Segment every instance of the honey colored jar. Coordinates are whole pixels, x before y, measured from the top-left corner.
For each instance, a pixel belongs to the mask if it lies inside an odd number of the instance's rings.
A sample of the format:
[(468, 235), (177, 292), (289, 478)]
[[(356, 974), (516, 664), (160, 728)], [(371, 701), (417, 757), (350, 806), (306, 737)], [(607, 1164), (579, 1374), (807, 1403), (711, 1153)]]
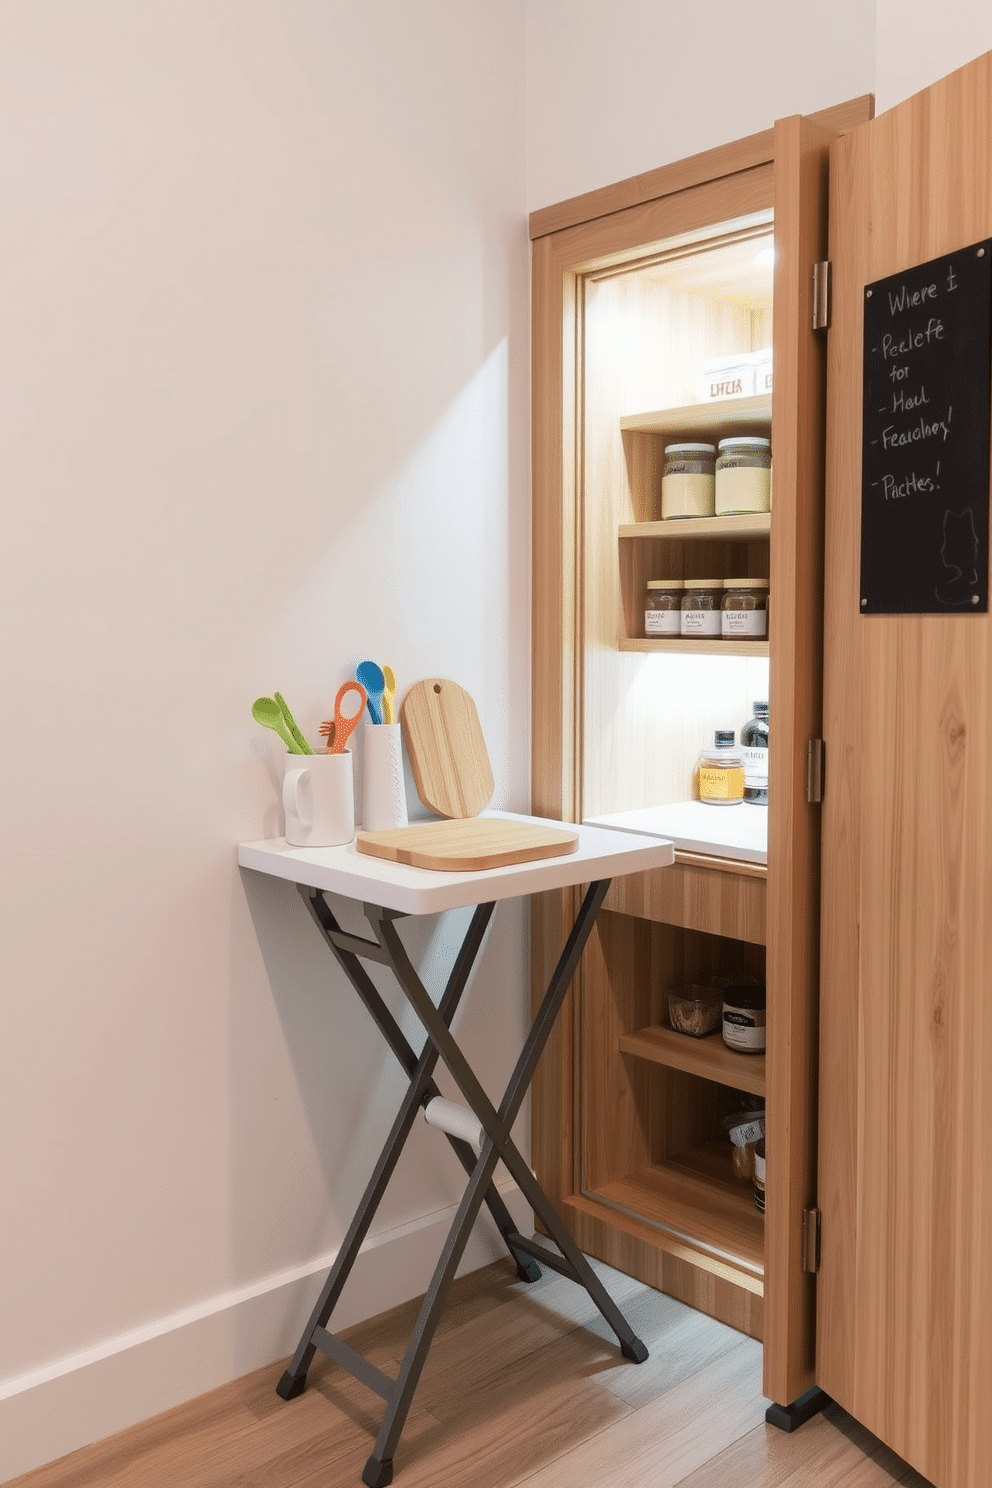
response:
[(744, 770), (743, 753), (736, 744), (734, 730), (716, 730), (714, 737), (714, 746), (701, 751), (697, 768), (698, 795), (701, 802), (714, 805), (727, 806), (738, 804), (743, 800), (744, 788)]

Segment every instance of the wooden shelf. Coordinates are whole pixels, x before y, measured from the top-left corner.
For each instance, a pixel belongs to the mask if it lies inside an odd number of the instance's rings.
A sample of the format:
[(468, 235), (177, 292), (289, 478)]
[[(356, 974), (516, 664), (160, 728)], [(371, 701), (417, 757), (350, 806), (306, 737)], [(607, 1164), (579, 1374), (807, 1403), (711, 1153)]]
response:
[(629, 652), (669, 652), (714, 655), (732, 655), (756, 657), (769, 657), (769, 645), (768, 641), (734, 641), (718, 639), (660, 638), (625, 638), (618, 639), (618, 650)]
[(719, 1032), (699, 1039), (680, 1034), (666, 1026), (655, 1025), (619, 1037), (619, 1047), (622, 1053), (686, 1072), (729, 1087), (763, 1097), (766, 1093), (765, 1056), (740, 1054), (727, 1047)]
[(752, 538), (771, 535), (771, 513), (741, 513), (736, 515), (695, 518), (683, 518), (621, 524), (618, 529), (619, 537), (643, 540), (656, 538), (675, 539)]
[(584, 1199), (611, 1208), (619, 1219), (626, 1216), (639, 1228), (646, 1226), (655, 1232), (660, 1247), (686, 1256), (705, 1269), (720, 1271), (731, 1268), (760, 1286), (764, 1273), (764, 1217), (754, 1204), (752, 1186), (733, 1179), (729, 1151), (722, 1169), (727, 1177), (713, 1175), (714, 1163), (704, 1154), (689, 1153), (685, 1158), (649, 1166), (584, 1194)]
[(760, 396), (696, 404), (622, 417), (619, 426), (625, 431), (666, 435), (693, 435), (705, 432), (717, 439), (737, 434), (766, 433), (770, 430), (772, 411), (772, 395)]

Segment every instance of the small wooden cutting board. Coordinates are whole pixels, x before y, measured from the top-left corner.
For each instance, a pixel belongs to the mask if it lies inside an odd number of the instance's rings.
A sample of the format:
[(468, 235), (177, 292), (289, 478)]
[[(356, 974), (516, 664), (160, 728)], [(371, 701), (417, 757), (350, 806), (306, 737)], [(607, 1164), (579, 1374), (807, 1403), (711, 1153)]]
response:
[(469, 818), (477, 816), (490, 802), (494, 789), (494, 779), (475, 703), (469, 693), (449, 679), (431, 678), (413, 684), (404, 698), (401, 711), (404, 738), (420, 800), (431, 810), (446, 818)]
[(494, 818), (473, 817), (412, 824), (406, 827), (357, 834), (356, 845), (359, 852), (416, 867), (445, 871), (473, 871), (567, 854), (577, 849), (579, 835), (574, 831)]

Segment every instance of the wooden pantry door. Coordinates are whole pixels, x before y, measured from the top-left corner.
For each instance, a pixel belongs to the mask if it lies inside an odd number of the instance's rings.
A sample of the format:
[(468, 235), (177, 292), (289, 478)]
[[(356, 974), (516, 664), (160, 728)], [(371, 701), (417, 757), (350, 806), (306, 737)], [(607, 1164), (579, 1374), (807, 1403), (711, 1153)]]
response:
[[(992, 1157), (992, 620), (987, 613), (863, 614), (861, 581), (863, 320), (866, 286), (992, 237), (992, 60), (991, 53), (832, 144), (830, 154), (830, 255), (833, 267), (832, 324), (828, 334), (824, 653), (825, 796), (823, 805), (818, 1203), (822, 1214), (822, 1259), (817, 1285), (817, 1380), (830, 1395), (940, 1488), (970, 1488), (988, 1480), (992, 1427)], [(897, 360), (915, 391), (940, 400), (911, 349)], [(924, 442), (905, 500), (923, 501), (930, 452)], [(935, 294), (921, 312), (926, 323), (944, 313)], [(893, 413), (893, 427), (911, 428), (904, 400)]]

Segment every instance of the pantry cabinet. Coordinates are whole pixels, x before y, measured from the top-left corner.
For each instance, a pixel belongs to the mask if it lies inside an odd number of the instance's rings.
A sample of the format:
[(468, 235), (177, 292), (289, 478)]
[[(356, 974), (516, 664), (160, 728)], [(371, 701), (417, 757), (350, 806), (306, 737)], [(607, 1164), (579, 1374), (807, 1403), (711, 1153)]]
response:
[[(869, 99), (815, 117), (787, 119), (763, 134), (533, 215), (534, 418), (533, 810), (553, 818), (586, 820), (667, 808), (692, 798), (695, 759), (719, 727), (741, 728), (756, 700), (770, 700), (769, 806), (697, 807), (708, 816), (750, 815), (750, 847), (713, 823), (680, 841), (674, 867), (614, 884), (535, 1082), (532, 1148), (536, 1172), (588, 1252), (765, 1341), (765, 1395), (786, 1406), (814, 1384), (814, 1280), (804, 1266), (804, 1213), (815, 1208), (819, 874), (819, 807), (807, 799), (807, 745), (821, 733), (823, 493), (825, 347), (810, 310), (813, 265), (826, 256), (827, 156), (831, 138), (870, 117)], [(771, 435), (774, 495), (771, 514), (661, 521), (659, 495), (664, 445), (738, 434)], [(644, 635), (644, 592), (648, 578), (769, 579), (769, 640), (662, 640)], [(668, 1026), (667, 988), (716, 975), (759, 978), (767, 987), (768, 1055), (734, 1053), (716, 1036), (692, 1039)], [(768, 1193), (765, 1214), (756, 1207), (751, 1184), (735, 1176), (725, 1118), (758, 1104), (767, 1110)], [(773, 391), (710, 401), (703, 392), (706, 364), (772, 348)], [(573, 910), (559, 895), (535, 903), (531, 933), (535, 986), (543, 986)]]

